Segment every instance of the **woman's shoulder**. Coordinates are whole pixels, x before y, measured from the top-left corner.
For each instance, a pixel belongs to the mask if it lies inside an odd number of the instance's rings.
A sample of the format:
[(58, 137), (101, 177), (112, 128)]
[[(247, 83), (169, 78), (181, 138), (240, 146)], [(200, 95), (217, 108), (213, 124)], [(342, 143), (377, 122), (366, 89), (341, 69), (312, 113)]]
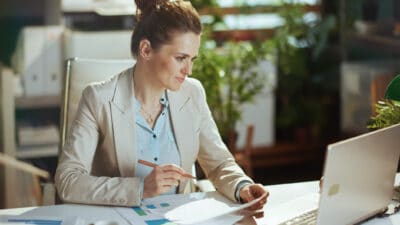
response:
[(201, 83), (198, 79), (191, 77), (187, 77), (183, 85), (183, 88), (186, 89), (202, 89), (203, 87)]
[(202, 98), (204, 95), (204, 90), (203, 86), (199, 80), (195, 78), (187, 77), (184, 83), (183, 84), (182, 88), (181, 88), (183, 92), (185, 92), (195, 98)]

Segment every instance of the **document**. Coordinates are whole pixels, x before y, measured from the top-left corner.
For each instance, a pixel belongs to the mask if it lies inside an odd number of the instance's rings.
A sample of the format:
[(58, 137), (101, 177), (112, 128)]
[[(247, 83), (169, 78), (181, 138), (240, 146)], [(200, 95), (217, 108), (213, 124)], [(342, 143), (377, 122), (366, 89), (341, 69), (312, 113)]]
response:
[(189, 195), (167, 195), (159, 196), (154, 198), (144, 199), (140, 207), (133, 207), (129, 208), (117, 207), (115, 209), (120, 215), (128, 221), (134, 221), (134, 225), (153, 225), (166, 224), (170, 225), (175, 224), (194, 224), (198, 225), (203, 224), (232, 224), (241, 219), (243, 215), (235, 214), (233, 213), (256, 204), (263, 196), (245, 204), (235, 204), (225, 198), (218, 197), (218, 198), (202, 193), (196, 193)]

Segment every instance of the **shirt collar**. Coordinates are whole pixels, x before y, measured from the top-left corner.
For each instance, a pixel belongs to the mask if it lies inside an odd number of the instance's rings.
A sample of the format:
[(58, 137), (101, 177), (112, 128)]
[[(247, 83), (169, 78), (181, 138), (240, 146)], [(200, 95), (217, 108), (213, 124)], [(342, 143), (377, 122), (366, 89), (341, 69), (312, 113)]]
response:
[[(162, 108), (167, 108), (169, 106), (169, 102), (166, 96), (166, 92), (163, 92), (162, 96), (160, 98), (160, 104), (164, 107)], [(135, 111), (138, 112), (141, 106), (140, 102), (137, 100), (135, 96), (134, 97)]]

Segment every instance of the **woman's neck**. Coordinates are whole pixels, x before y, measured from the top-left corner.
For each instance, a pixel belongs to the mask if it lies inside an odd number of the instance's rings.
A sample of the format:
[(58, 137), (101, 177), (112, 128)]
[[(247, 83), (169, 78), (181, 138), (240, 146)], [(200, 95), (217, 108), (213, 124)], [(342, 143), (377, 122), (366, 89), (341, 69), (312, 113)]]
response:
[(158, 106), (160, 102), (160, 98), (163, 93), (165, 89), (160, 86), (158, 81), (155, 78), (155, 74), (150, 70), (144, 66), (140, 64), (136, 64), (133, 77), (134, 83), (134, 94), (137, 100), (141, 103), (142, 107), (147, 108), (152, 108)]

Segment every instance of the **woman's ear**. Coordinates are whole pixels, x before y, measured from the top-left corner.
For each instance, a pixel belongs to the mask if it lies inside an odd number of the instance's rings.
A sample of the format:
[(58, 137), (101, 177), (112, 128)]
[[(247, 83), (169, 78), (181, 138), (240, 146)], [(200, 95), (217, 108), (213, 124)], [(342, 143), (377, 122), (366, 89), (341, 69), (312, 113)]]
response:
[(150, 59), (152, 49), (150, 41), (147, 39), (142, 39), (139, 44), (139, 54), (142, 58), (146, 60)]

